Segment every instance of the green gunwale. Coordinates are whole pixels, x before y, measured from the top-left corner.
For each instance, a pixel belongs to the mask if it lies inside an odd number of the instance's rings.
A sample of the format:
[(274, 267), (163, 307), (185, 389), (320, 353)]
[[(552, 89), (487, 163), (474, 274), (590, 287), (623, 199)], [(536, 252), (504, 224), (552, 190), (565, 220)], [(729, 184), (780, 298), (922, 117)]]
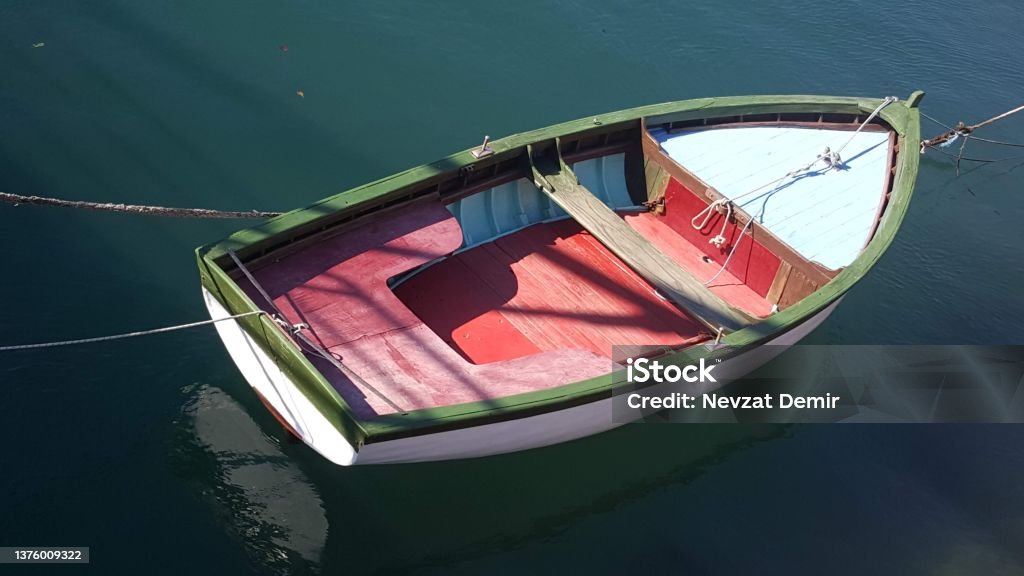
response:
[[(562, 409), (611, 396), (616, 381), (611, 373), (589, 380), (498, 399), (414, 411), (360, 421), (340, 395), (297, 349), (288, 337), (269, 319), (261, 315), (238, 319), (246, 332), (271, 356), (299, 388), (357, 450), (364, 444), (517, 418)], [(861, 255), (830, 282), (800, 302), (758, 323), (723, 337), (725, 346), (711, 353), (701, 347), (678, 351), (665, 360), (681, 363), (732, 356), (786, 332), (841, 297), (868, 272), (892, 242), (907, 211), (916, 180), (919, 163), (920, 117), (917, 107), (924, 93), (915, 91), (907, 100), (885, 107), (879, 116), (898, 134), (898, 161), (889, 203), (875, 235)], [(230, 249), (244, 259), (291, 235), (329, 225), (332, 216), (366, 206), (382, 204), (427, 179), (457, 171), (478, 161), (467, 149), (430, 164), (423, 165), (341, 193), (235, 233), (223, 241), (196, 249), (202, 284), (233, 314), (259, 309), (219, 265)], [(645, 119), (648, 124), (752, 114), (800, 112), (850, 114), (868, 114), (881, 103), (881, 99), (796, 95), (704, 98), (639, 107), (572, 121), (503, 138), (490, 143), (497, 156), (522, 148), (527, 145), (605, 126), (621, 125)]]

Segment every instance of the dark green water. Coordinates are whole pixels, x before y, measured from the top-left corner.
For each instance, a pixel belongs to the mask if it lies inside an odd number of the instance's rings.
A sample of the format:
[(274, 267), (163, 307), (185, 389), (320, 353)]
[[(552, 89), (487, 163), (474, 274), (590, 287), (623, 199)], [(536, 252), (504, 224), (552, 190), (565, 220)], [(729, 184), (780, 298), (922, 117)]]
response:
[[(60, 573), (154, 574), (650, 572), (655, 573), (1024, 574), (1024, 429), (1014, 426), (914, 426), (752, 427), (636, 426), (564, 446), (478, 461), (362, 469), (338, 469), (285, 439), (232, 365), (212, 329), (102, 345), (0, 355), (0, 546), (84, 545), (92, 547), (93, 564)], [(81, 199), (236, 209), (287, 209), (495, 137), (608, 110), (689, 97), (759, 93), (896, 94), (926, 89), (925, 112), (944, 121), (978, 120), (1020, 104), (1024, 93), (1024, 9), (1018, 1), (690, 2), (405, 3), (281, 2), (109, 2), (0, 0), (0, 191)], [(926, 155), (909, 219), (885, 259), (811, 338), (820, 343), (1008, 343), (1021, 341), (1024, 219), (1021, 161), (989, 164), (958, 178), (942, 156)], [(191, 250), (230, 232), (238, 225), (0, 206), (0, 345), (81, 337), (180, 323), (205, 317)], [(1023, 116), (985, 129), (989, 138), (1022, 141)], [(994, 158), (1022, 152), (972, 144), (971, 155)]]

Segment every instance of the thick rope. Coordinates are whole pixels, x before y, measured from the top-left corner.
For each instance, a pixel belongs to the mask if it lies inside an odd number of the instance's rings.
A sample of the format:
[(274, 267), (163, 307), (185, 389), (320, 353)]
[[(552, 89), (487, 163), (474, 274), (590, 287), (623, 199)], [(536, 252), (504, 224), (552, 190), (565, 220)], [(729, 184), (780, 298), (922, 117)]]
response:
[[(961, 137), (970, 138), (975, 130), (993, 123), (1024, 110), (1024, 106), (1020, 106), (973, 125), (968, 126), (962, 121), (957, 123), (955, 127), (950, 127), (936, 120), (926, 116), (929, 119), (947, 128), (947, 132), (930, 139), (922, 140), (920, 150), (922, 154), (927, 150), (939, 146), (947, 146), (954, 141)], [(998, 142), (1001, 144), (1007, 145), (1009, 143)]]
[(135, 332), (99, 337), (52, 342), (20, 345), (2, 346), (0, 352), (48, 348), (111, 341), (171, 332), (192, 328), (259, 314), (267, 314), (263, 311), (251, 311), (222, 318), (196, 322), (180, 325)]
[(169, 217), (211, 219), (260, 219), (278, 216), (282, 212), (250, 211), (227, 211), (193, 208), (180, 208), (112, 203), (100, 203), (85, 201), (72, 201), (54, 198), (37, 196), (26, 196), (0, 192), (0, 202), (16, 205), (25, 204), (51, 206), (89, 210), (137, 214)]
[(1024, 111), (1024, 105), (1018, 107), (993, 117), (974, 125), (967, 127), (972, 131), (985, 126), (1022, 111)]
[[(971, 139), (982, 142), (1012, 147), (1024, 148), (1024, 144), (984, 138), (976, 135), (972, 134)], [(954, 128), (930, 116), (923, 112), (920, 112), (921, 116), (949, 130), (954, 130)], [(946, 143), (938, 145), (943, 147), (947, 145)], [(966, 157), (964, 160), (968, 160)]]
[(720, 248), (725, 245), (726, 239), (725, 234), (727, 230), (729, 221), (732, 217), (733, 212), (732, 207), (732, 203), (727, 203), (726, 205), (727, 211), (723, 220), (722, 228), (719, 235), (709, 240), (709, 243)]

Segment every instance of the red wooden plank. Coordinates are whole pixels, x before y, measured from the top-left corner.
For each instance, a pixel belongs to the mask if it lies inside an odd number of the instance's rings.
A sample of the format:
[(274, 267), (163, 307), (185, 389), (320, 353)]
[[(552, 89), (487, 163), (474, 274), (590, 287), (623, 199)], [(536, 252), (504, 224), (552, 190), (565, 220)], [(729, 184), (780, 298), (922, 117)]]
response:
[[(519, 338), (527, 338), (537, 350), (585, 349), (610, 359), (613, 345), (656, 345), (677, 346), (707, 338), (700, 325), (657, 296), (653, 289), (572, 220), (532, 226), (491, 243), (465, 251), (411, 278), (397, 289), (399, 296), (442, 337), (455, 330), (463, 335), (450, 341), (464, 355), (477, 363), (518, 357), (529, 352)], [(434, 306), (438, 300), (419, 295), (440, 290), (452, 293), (446, 300), (465, 303), (459, 312)], [(450, 311), (458, 319), (440, 318)], [(491, 306), (500, 317), (482, 309)], [(499, 332), (490, 334), (497, 322)]]
[[(543, 352), (520, 358), (479, 365), (471, 364), (443, 342), (425, 324), (413, 327), (370, 336), (332, 348), (331, 352), (340, 356), (347, 366), (404, 409), (410, 410), (499, 398), (585, 380), (608, 372), (612, 368), (608, 359), (583, 350), (562, 350), (554, 352)], [(320, 368), (357, 414), (363, 417), (392, 413), (393, 409), (377, 396), (345, 378), (325, 362), (314, 360), (315, 365)]]
[[(732, 247), (738, 240), (741, 227), (731, 222), (727, 225), (725, 234), (726, 242), (720, 249), (708, 241), (721, 232), (724, 215), (715, 212), (703, 229), (695, 230), (692, 225), (692, 220), (699, 212), (707, 207), (708, 202), (699, 197), (674, 178), (670, 178), (665, 191), (665, 213), (662, 219), (669, 227), (700, 250), (704, 254), (720, 265), (724, 263)], [(738, 249), (730, 261), (727, 271), (761, 296), (766, 296), (774, 279), (781, 260), (761, 244), (748, 235), (739, 242)]]
[(564, 221), (546, 225), (532, 226), (517, 233), (499, 239), (495, 244), (509, 255), (519, 286), (519, 291), (512, 306), (529, 315), (546, 332), (560, 336), (562, 347), (587, 349), (597, 354), (610, 356), (611, 346), (606, 344), (596, 319), (601, 312), (617, 314), (618, 310), (595, 310), (592, 302), (574, 292), (574, 286), (584, 284), (591, 290), (595, 290), (596, 274), (577, 259), (561, 254), (554, 245), (563, 238), (579, 231), (578, 226)]
[[(291, 322), (306, 322), (327, 348), (364, 379), (407, 410), (501, 397), (577, 381), (608, 372), (612, 345), (657, 344), (679, 346), (707, 338), (697, 323), (657, 296), (652, 288), (571, 220), (537, 225), (440, 261), (402, 283), (393, 293), (386, 280), (451, 252), (462, 242), (458, 224), (436, 203), (332, 238), (255, 271)], [(366, 416), (391, 412), (389, 405), (321, 360), (312, 359), (359, 414)], [(695, 259), (699, 251), (650, 214), (627, 218), (672, 257)], [(748, 307), (757, 296), (751, 289), (723, 274), (733, 285), (715, 289)]]
[[(663, 252), (704, 283), (721, 269), (721, 264), (715, 261), (705, 262), (702, 258), (707, 254), (682, 238), (665, 223), (665, 219), (650, 213), (640, 213), (626, 216), (626, 221)], [(763, 297), (726, 270), (708, 287), (725, 301), (757, 317), (764, 317), (771, 313), (771, 304)], [(747, 237), (744, 242), (749, 241)]]
[[(606, 285), (606, 298), (612, 309), (620, 309), (629, 312), (631, 316), (628, 322), (621, 323), (619, 328), (628, 332), (631, 336), (618, 342), (679, 345), (703, 334), (705, 329), (699, 322), (683, 314), (674, 305), (657, 294), (656, 290), (618, 259), (590, 234), (584, 231), (570, 239), (570, 246), (586, 255), (591, 266), (600, 271), (612, 281)], [(680, 339), (680, 335), (690, 335)]]
[(307, 323), (323, 346), (328, 348), (357, 338), (418, 324), (420, 320), (393, 295), (386, 285), (388, 279), (452, 252), (462, 244), (461, 230), (455, 218), (436, 199), (411, 204), (407, 209), (386, 218), (379, 219), (324, 240), (254, 271), (255, 275), (291, 323)]
[(470, 361), (478, 364), (531, 355), (540, 352), (539, 348), (523, 335), (499, 310), (508, 300), (510, 296), (500, 294), (467, 268), (460, 256), (450, 258), (419, 273), (412, 282), (404, 282), (395, 289), (396, 295), (445, 341)]
[(552, 350), (575, 347), (573, 342), (565, 339), (562, 333), (547, 328), (540, 314), (527, 302), (513, 301), (521, 291), (520, 280), (512, 267), (514, 263), (507, 253), (492, 242), (460, 254), (459, 259), (478, 277), (503, 298), (505, 303), (501, 308), (502, 315), (528, 339), (542, 350)]

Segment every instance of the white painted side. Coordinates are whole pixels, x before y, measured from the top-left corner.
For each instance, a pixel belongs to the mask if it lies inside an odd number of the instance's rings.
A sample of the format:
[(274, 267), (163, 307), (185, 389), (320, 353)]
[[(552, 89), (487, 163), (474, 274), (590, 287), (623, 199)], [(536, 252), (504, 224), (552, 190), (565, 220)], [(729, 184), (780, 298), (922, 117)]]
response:
[[(329, 460), (340, 465), (406, 463), (479, 457), (524, 450), (570, 441), (610, 430), (623, 424), (612, 419), (612, 398), (606, 399), (562, 410), (519, 419), (366, 445), (358, 453), (236, 322), (232, 320), (221, 322), (215, 325), (230, 355), (246, 379), (302, 437), (303, 441)], [(820, 325), (832, 312), (841, 298), (800, 325), (763, 346), (723, 363), (716, 371), (727, 373), (733, 378), (749, 373), (783, 352), (786, 346), (796, 343)], [(204, 298), (212, 318), (217, 319), (231, 315), (204, 287)]]
[[(385, 442), (368, 444), (360, 450), (358, 464), (406, 463), (478, 457), (518, 451), (570, 441), (610, 430), (623, 424), (612, 419), (612, 398), (574, 407), (520, 419)], [(715, 371), (727, 372), (732, 379), (751, 372), (785, 351), (787, 346), (795, 344), (820, 325), (838, 305), (841, 298), (800, 325), (763, 346), (722, 363)]]
[[(355, 449), (278, 367), (274, 361), (266, 354), (235, 320), (228, 320), (214, 324), (232, 359), (248, 382), (301, 437), (304, 442), (333, 463), (346, 466), (355, 463), (357, 456)], [(204, 300), (213, 320), (232, 316), (209, 291), (203, 288)]]

